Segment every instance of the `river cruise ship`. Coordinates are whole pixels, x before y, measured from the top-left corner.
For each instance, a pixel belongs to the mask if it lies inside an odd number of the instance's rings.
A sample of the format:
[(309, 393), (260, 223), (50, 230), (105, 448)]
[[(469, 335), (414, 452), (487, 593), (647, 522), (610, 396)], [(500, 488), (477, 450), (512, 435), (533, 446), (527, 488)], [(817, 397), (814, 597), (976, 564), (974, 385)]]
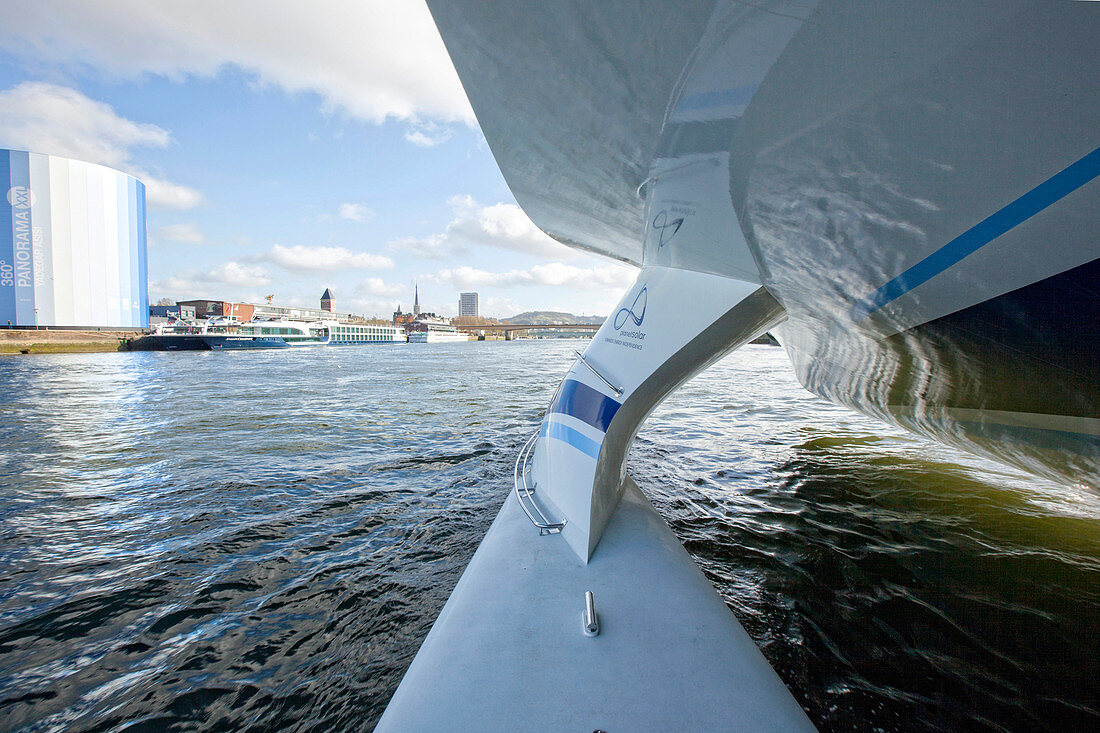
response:
[(393, 343), (404, 343), (408, 340), (402, 327), (384, 324), (340, 323), (324, 322), (329, 329), (330, 335), (330, 345), (351, 345)]
[(387, 325), (325, 321), (308, 322), (285, 320), (270, 320), (266, 321), (251, 321), (241, 325), (234, 334), (207, 334), (200, 337), (208, 349), (217, 350), (357, 345), (391, 343), (402, 343), (406, 341), (403, 331), (398, 327)]
[(160, 349), (171, 351), (182, 350), (205, 350), (209, 348), (204, 340), (206, 335), (226, 335), (235, 333), (240, 324), (235, 318), (218, 316), (202, 321), (177, 320), (167, 323), (158, 325), (149, 337), (152, 344)]
[(453, 325), (446, 323), (430, 321), (421, 321), (424, 330), (413, 330), (408, 333), (408, 343), (417, 343), (464, 342), (470, 340), (469, 334), (461, 332)]

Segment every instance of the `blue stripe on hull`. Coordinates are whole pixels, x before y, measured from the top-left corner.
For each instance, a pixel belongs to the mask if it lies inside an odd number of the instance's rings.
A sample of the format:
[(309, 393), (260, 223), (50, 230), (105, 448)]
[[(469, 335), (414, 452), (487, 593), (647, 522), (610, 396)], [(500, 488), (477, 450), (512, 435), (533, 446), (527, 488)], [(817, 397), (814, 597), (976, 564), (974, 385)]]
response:
[[(1093, 418), (1100, 415), (1100, 333), (1095, 324), (1100, 322), (1100, 259), (897, 334), (882, 342), (885, 347), (903, 353), (913, 350), (913, 344), (919, 344), (920, 357), (935, 364), (933, 378), (926, 386), (920, 376), (903, 388), (896, 378), (892, 403), (914, 403), (922, 393), (930, 402), (944, 406), (1043, 414), (1048, 413)], [(914, 393), (904, 400), (900, 397), (907, 392)]]
[(241, 350), (256, 349), (289, 348), (288, 344), (283, 339), (259, 337), (254, 338), (242, 337), (218, 337), (202, 336), (202, 340), (212, 349), (219, 350)]
[[(816, 353), (791, 353), (801, 380), (811, 391), (893, 421), (919, 433), (996, 458), (1062, 482), (1100, 485), (1100, 441), (1090, 433), (1042, 427), (999, 423), (997, 413), (1027, 416), (1096, 419), (1100, 412), (1100, 320), (1100, 259), (878, 341), (857, 345), (852, 341), (824, 339)], [(983, 420), (950, 417), (952, 409), (990, 415)]]
[(539, 433), (540, 437), (550, 437), (564, 442), (594, 459), (598, 459), (601, 449), (601, 445), (573, 428), (556, 422), (544, 421)]
[(850, 314), (854, 320), (862, 320), (906, 293), (943, 272), (1023, 222), (1100, 176), (1100, 147), (1037, 186), (968, 230), (882, 286), (851, 308)]
[(568, 415), (584, 422), (601, 431), (606, 432), (614, 416), (620, 407), (620, 403), (583, 383), (568, 378), (563, 384), (550, 408), (550, 412)]

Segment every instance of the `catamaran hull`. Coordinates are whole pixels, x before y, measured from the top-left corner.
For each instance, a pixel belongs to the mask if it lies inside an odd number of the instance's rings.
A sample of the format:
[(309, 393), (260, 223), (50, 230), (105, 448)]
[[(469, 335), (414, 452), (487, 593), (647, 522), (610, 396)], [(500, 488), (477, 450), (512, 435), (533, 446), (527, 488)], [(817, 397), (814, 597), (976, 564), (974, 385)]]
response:
[[(708, 613), (715, 594), (687, 592), (692, 569), (678, 562), (626, 474), (626, 452), (645, 417), (670, 392), (719, 356), (770, 329), (781, 340), (803, 385), (823, 396), (916, 431), (1071, 483), (1100, 486), (1100, 353), (1097, 348), (1100, 176), (1099, 9), (1095, 3), (1012, 2), (913, 3), (906, 0), (733, 2), (428, 0), (487, 140), (515, 197), (537, 225), (563, 243), (639, 265), (638, 279), (566, 374), (536, 432), (519, 453), (510, 497), (419, 652), (380, 723), (380, 730), (490, 729), (541, 730), (788, 730), (809, 726), (792, 697), (762, 670), (729, 613)], [(584, 588), (605, 599), (608, 638), (589, 638), (581, 618)], [(701, 638), (718, 659), (704, 661), (696, 645)], [(681, 625), (665, 625), (670, 604)]]
[(539, 226), (562, 242), (634, 263), (675, 267), (759, 283), (784, 307), (788, 321), (779, 331), (800, 381), (817, 394), (920, 433), (1070, 483), (1100, 486), (1100, 349), (1096, 348), (1100, 147), (1100, 103), (1095, 70), (1100, 67), (1100, 9), (1094, 3), (992, 2), (939, 3), (810, 1), (763, 3), (429, 3), (488, 141), (516, 198)]
[(884, 338), (878, 334), (843, 329), (820, 319), (791, 319), (776, 330), (802, 383), (819, 395), (946, 444), (983, 454), (1056, 481), (1100, 487), (1100, 345), (1094, 324), (1100, 322), (1100, 301), (1095, 288), (1100, 279), (1100, 263), (1094, 262)]

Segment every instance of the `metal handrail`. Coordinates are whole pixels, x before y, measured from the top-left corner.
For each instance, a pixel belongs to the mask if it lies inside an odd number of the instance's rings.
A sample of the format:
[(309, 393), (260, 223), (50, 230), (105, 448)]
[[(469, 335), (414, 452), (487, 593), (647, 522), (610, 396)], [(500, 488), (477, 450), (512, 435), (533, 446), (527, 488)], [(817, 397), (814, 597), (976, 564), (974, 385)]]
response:
[(623, 389), (614, 385), (586, 360), (584, 356), (577, 350), (573, 350), (573, 354), (598, 378), (618, 397), (623, 394)]
[[(516, 497), (522, 509), (529, 519), (539, 530), (539, 535), (555, 534), (560, 533), (566, 524), (566, 519), (559, 522), (551, 522), (538, 506), (533, 497), (535, 487), (527, 485), (528, 460), (539, 435), (537, 431), (526, 442), (517, 456), (514, 472), (514, 482)], [(528, 507), (528, 501), (533, 509), (534, 513)], [(536, 512), (539, 518), (534, 517)]]

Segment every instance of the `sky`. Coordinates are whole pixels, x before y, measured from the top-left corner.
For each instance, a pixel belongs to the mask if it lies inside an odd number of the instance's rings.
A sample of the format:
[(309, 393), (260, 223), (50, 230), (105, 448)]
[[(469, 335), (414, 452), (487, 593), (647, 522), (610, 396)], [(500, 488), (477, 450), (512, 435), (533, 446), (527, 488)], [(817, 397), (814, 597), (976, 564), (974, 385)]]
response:
[(540, 231), (516, 205), (486, 143), (426, 7), (418, 0), (209, 1), (131, 0), (36, 0), (5, 12), (0, 32), (0, 147), (67, 156), (115, 167), (139, 178), (147, 185), (150, 299), (217, 299), (260, 302), (269, 294), (277, 304), (317, 307), (324, 288), (332, 288), (338, 310), (387, 317), (399, 305), (408, 311), (417, 282), (422, 310), (455, 316), (460, 291), (479, 291), (482, 315), (502, 318), (530, 309), (605, 316), (636, 277), (635, 268), (562, 246)]

